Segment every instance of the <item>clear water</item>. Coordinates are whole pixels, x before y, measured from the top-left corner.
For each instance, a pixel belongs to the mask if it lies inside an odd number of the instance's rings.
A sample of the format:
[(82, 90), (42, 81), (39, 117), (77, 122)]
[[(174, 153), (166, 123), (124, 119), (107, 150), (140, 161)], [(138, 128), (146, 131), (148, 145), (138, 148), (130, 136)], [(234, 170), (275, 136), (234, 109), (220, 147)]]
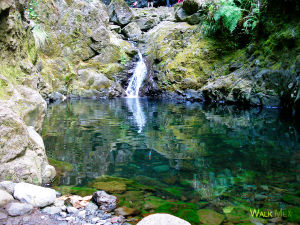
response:
[(61, 184), (82, 186), (100, 175), (110, 175), (139, 180), (144, 183), (149, 178), (169, 187), (175, 187), (182, 188), (184, 195), (181, 199), (188, 201), (194, 198), (194, 194), (200, 192), (202, 198), (208, 199), (212, 196), (219, 196), (223, 193), (230, 191), (232, 195), (239, 195), (247, 189), (242, 189), (243, 185), (266, 185), (270, 187), (287, 188), (292, 184), (300, 182), (299, 131), (294, 124), (281, 120), (277, 110), (239, 110), (235, 107), (229, 106), (210, 107), (195, 103), (180, 104), (171, 102), (125, 98), (121, 99), (95, 101), (89, 100), (76, 101), (50, 106), (43, 127), (43, 136), (48, 156), (55, 159), (71, 163), (73, 167), (73, 171), (63, 175)]

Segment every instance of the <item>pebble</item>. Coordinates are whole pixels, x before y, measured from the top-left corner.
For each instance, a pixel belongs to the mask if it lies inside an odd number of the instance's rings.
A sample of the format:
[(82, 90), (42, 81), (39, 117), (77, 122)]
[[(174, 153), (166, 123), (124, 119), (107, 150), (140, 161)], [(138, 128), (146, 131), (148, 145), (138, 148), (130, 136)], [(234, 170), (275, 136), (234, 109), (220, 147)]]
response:
[(5, 219), (7, 218), (7, 214), (0, 212), (0, 220)]
[(79, 210), (74, 207), (69, 206), (68, 208), (67, 206), (67, 212), (70, 213), (76, 214)]
[(77, 216), (80, 218), (84, 219), (86, 216), (86, 212), (87, 211), (83, 210), (79, 212)]
[[(96, 223), (101, 219), (97, 217), (93, 218), (92, 217), (92, 222), (95, 223)], [(104, 221), (106, 222), (106, 220), (101, 220)]]
[(60, 213), (61, 212), (61, 208), (60, 207), (52, 206), (51, 207), (47, 207), (42, 210), (43, 213), (46, 213), (51, 215)]
[(67, 214), (66, 212), (60, 212), (60, 216), (64, 218), (68, 215)]

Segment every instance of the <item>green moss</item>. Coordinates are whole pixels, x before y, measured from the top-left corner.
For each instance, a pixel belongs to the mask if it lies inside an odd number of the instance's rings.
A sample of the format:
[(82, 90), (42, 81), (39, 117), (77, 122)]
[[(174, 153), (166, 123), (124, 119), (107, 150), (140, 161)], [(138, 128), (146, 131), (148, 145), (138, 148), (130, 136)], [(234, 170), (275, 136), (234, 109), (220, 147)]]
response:
[(55, 186), (54, 189), (61, 193), (63, 195), (71, 194), (75, 195), (84, 196), (92, 195), (93, 193), (97, 191), (97, 190), (93, 188), (83, 187), (64, 186)]
[(126, 191), (126, 184), (116, 181), (108, 181), (104, 182), (95, 182), (90, 185), (88, 185), (98, 190), (103, 190), (109, 193), (121, 193)]
[(174, 215), (178, 213), (181, 210), (186, 209), (197, 210), (197, 205), (192, 203), (178, 202), (167, 202), (157, 208), (155, 212), (158, 213), (169, 213)]
[(13, 85), (21, 84), (23, 79), (25, 75), (20, 69), (20, 68), (15, 66), (9, 65), (4, 64), (0, 63), (0, 76), (3, 76), (4, 80), (0, 78), (0, 99), (6, 99), (10, 97), (13, 93), (7, 91), (9, 87), (9, 83), (11, 83)]
[(177, 216), (191, 223), (192, 224), (198, 224), (200, 223), (198, 215), (196, 210), (190, 209), (181, 209), (183, 210), (179, 210), (177, 214), (176, 212), (176, 216)]
[(49, 162), (49, 164), (55, 167), (55, 169), (58, 169), (62, 171), (66, 171), (69, 172), (73, 170), (73, 167), (71, 163), (61, 161), (50, 158), (48, 158)]
[(182, 194), (182, 190), (183, 188), (175, 186), (171, 186), (173, 187), (165, 188), (160, 189), (165, 192), (169, 195), (171, 195), (177, 198), (180, 198)]

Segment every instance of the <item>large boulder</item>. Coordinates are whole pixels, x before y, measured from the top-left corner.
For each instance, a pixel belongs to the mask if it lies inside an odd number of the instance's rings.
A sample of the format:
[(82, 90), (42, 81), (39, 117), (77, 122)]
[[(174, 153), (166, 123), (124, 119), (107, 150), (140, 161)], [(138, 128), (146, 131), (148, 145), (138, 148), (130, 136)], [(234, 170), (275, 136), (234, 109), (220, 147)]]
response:
[(34, 206), (35, 207), (43, 207), (53, 204), (56, 199), (56, 191), (52, 189), (38, 186), (27, 183), (19, 183), (15, 185), (14, 193), (14, 197), (22, 202), (28, 203)]
[(191, 225), (190, 223), (182, 219), (175, 216), (169, 214), (165, 214), (157, 213), (158, 214), (153, 214), (146, 217), (141, 220), (137, 225)]
[(126, 25), (126, 24), (130, 23), (133, 17), (133, 12), (124, 0), (112, 0), (108, 7), (108, 10), (110, 18), (111, 21), (116, 23), (122, 26)]
[(23, 120), (27, 121), (28, 125), (35, 125), (36, 127), (40, 127), (46, 106), (45, 102), (37, 92), (21, 86), (18, 91), (23, 92), (24, 96), (16, 91), (11, 100), (7, 101), (0, 101), (0, 137), (0, 180), (6, 180), (23, 181), (40, 184), (49, 182), (55, 177), (55, 171), (54, 167), (50, 166), (47, 159), (44, 145), (42, 139), (33, 126), (27, 126)]
[(132, 40), (137, 41), (139, 40), (142, 34), (142, 30), (141, 32), (140, 28), (136, 22), (132, 22), (130, 23), (123, 28), (122, 31), (125, 35), (127, 37)]

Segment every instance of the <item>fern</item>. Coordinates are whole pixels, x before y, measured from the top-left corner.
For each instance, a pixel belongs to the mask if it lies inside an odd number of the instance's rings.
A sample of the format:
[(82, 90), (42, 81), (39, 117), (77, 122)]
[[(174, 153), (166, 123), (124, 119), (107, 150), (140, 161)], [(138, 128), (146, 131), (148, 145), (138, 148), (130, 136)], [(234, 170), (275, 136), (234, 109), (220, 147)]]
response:
[(220, 1), (220, 6), (217, 10), (214, 15), (214, 19), (217, 23), (221, 18), (224, 26), (232, 33), (235, 29), (242, 15), (241, 8), (237, 7), (233, 1), (232, 0), (226, 1), (227, 0), (224, 0)]

